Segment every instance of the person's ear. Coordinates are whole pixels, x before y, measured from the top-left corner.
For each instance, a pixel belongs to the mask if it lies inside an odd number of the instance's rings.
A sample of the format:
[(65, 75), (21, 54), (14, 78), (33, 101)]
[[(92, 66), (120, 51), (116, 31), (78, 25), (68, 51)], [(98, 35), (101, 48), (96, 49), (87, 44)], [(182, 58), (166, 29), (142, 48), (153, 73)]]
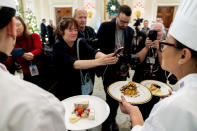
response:
[(7, 29), (8, 35), (10, 36), (14, 39), (16, 39), (16, 27), (15, 18), (13, 17), (9, 23), (8, 22)]
[(178, 62), (178, 64), (182, 65), (183, 64), (187, 63), (192, 57), (191, 51), (189, 49), (185, 48), (183, 49), (182, 50), (180, 56), (180, 58)]

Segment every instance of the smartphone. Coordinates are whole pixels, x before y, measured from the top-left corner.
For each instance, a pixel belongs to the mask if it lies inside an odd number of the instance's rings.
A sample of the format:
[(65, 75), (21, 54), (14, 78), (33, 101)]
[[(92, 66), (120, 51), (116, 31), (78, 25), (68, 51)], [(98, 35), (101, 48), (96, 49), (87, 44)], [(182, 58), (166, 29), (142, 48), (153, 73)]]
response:
[(16, 48), (14, 49), (13, 49), (11, 53), (13, 57), (14, 56), (23, 56), (25, 52), (26, 51), (22, 48)]
[(122, 47), (118, 48), (118, 49), (114, 51), (114, 55), (112, 56), (115, 56), (121, 52), (124, 48), (125, 47)]

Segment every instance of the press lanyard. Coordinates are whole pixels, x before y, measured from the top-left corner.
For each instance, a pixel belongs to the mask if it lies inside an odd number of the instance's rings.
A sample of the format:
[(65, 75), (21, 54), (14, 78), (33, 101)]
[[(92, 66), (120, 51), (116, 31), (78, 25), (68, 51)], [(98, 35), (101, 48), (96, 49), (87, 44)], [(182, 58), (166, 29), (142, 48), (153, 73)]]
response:
[(124, 35), (122, 31), (121, 34), (117, 32), (121, 32), (117, 30), (116, 31), (116, 38), (117, 39), (116, 43), (117, 41), (116, 45), (116, 49), (120, 48), (121, 46), (122, 48), (123, 42)]

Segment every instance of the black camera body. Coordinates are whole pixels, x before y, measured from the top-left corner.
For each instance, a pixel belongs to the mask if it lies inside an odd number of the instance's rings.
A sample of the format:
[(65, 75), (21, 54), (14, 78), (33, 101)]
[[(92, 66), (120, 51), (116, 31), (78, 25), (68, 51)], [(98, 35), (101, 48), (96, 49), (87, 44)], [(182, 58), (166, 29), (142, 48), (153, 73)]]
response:
[(138, 64), (139, 66), (140, 62), (139, 57), (135, 56), (137, 55), (130, 54), (126, 54), (122, 53), (124, 54), (120, 54), (119, 60), (116, 65), (117, 65), (117, 69), (118, 68), (116, 71), (118, 72), (116, 72), (118, 75), (125, 74), (129, 72), (129, 68), (131, 67), (131, 69), (135, 69)]
[(155, 30), (150, 30), (147, 37), (149, 37), (150, 40), (155, 41), (157, 38), (157, 31)]
[(128, 57), (122, 54), (120, 54), (119, 59), (119, 60), (116, 65), (117, 69), (116, 70), (116, 74), (119, 76), (121, 76), (121, 74), (125, 74), (128, 73), (129, 69), (129, 61)]
[(140, 25), (143, 21), (143, 18), (137, 18), (135, 24), (134, 22), (134, 26), (136, 26), (136, 27)]

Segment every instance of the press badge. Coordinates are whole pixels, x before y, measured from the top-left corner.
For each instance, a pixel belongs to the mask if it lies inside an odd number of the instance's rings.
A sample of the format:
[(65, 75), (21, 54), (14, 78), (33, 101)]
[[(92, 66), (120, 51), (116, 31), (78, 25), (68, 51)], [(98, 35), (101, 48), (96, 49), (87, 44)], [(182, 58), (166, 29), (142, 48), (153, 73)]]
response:
[(36, 65), (30, 65), (29, 67), (31, 75), (31, 76), (35, 76), (40, 74), (39, 73), (38, 69)]
[(155, 58), (151, 57), (147, 57), (146, 62), (150, 64), (155, 64)]

